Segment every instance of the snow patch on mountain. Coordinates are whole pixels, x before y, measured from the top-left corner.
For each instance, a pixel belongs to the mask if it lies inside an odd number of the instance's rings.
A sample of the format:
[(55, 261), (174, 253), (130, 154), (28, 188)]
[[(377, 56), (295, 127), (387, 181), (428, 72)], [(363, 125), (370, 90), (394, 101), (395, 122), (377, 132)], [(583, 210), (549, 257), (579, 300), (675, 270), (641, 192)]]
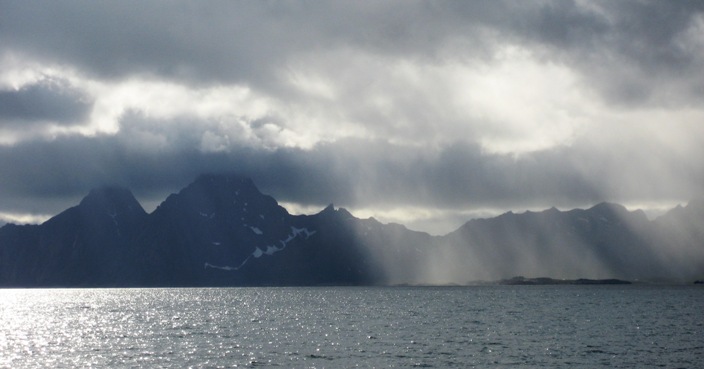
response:
[(207, 262), (204, 263), (204, 269), (210, 268), (215, 269), (217, 269), (229, 271), (234, 271), (238, 270), (244, 266), (251, 257), (252, 256), (248, 256), (239, 266), (220, 266), (211, 264)]
[(300, 234), (305, 234), (306, 239), (308, 239), (308, 238), (316, 233), (316, 231), (310, 231), (306, 228), (299, 228), (291, 227), (292, 233), (293, 231), (293, 236), (296, 237)]
[[(298, 228), (291, 226), (291, 232), (286, 239), (277, 241), (282, 245), (280, 247), (273, 245), (266, 245), (266, 251), (257, 246), (252, 253), (245, 258), (239, 266), (220, 266), (205, 262), (204, 267), (205, 269), (210, 268), (231, 271), (235, 271), (241, 268), (252, 258), (259, 258), (265, 255), (271, 256), (280, 251), (284, 250), (290, 242), (301, 236), (304, 236), (306, 240), (318, 232), (314, 230), (312, 231), (305, 228)], [(255, 227), (249, 227), (256, 233), (255, 229), (260, 230)]]

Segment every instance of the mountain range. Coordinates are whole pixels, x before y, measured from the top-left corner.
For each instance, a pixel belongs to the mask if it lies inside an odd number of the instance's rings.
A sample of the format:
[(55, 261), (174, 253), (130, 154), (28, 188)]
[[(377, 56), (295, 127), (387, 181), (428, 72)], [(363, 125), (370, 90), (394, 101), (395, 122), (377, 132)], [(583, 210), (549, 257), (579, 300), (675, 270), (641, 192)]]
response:
[(7, 224), (0, 229), (0, 287), (230, 286), (305, 285), (467, 284), (474, 281), (507, 279), (516, 276), (564, 278), (617, 278), (631, 280), (684, 282), (702, 278), (704, 274), (704, 200), (691, 201), (686, 207), (679, 206), (656, 219), (650, 221), (642, 211), (629, 211), (619, 204), (601, 203), (591, 208), (562, 211), (553, 208), (540, 212), (506, 213), (494, 218), (470, 220), (454, 232), (439, 237), (411, 230), (399, 224), (384, 224), (372, 218), (360, 220), (346, 210), (330, 205), (315, 215), (291, 215), (271, 197), (261, 193), (250, 179), (232, 174), (212, 174), (201, 176), (181, 191), (171, 195), (150, 214), (145, 211), (129, 190), (115, 187), (93, 189), (79, 204), (38, 225)]

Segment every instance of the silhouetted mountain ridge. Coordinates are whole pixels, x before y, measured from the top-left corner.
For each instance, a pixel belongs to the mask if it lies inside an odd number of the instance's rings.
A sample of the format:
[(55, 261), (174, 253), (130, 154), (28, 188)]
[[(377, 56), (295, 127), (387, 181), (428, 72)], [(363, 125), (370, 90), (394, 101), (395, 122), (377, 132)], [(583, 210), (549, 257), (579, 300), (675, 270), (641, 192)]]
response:
[(129, 190), (116, 187), (103, 187), (93, 190), (77, 205), (38, 225), (6, 225), (0, 228), (0, 286), (216, 286), (283, 285), (457, 284), (478, 280), (507, 280), (515, 275), (544, 276), (560, 279), (661, 279), (687, 281), (704, 278), (704, 200), (695, 200), (652, 221), (641, 211), (629, 211), (619, 204), (601, 203), (588, 209), (560, 210), (553, 208), (540, 212), (506, 213), (494, 218), (472, 220), (444, 237), (410, 230), (399, 224), (383, 224), (372, 218), (360, 220), (344, 209), (330, 205), (315, 215), (291, 215), (270, 196), (261, 193), (251, 180), (237, 175), (207, 174), (199, 177), (179, 192), (168, 196), (151, 214), (147, 214)]

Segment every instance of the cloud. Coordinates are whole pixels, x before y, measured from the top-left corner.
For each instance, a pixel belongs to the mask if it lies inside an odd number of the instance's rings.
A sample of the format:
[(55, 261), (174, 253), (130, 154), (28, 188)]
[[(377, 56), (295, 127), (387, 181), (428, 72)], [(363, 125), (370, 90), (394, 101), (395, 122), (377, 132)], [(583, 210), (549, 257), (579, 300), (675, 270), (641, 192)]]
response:
[[(87, 138), (71, 136), (48, 142), (36, 141), (0, 148), (0, 171), (5, 174), (0, 181), (4, 196), (1, 200), (8, 212), (20, 213), (39, 208), (45, 198), (63, 198), (68, 205), (76, 202), (91, 188), (108, 183), (131, 187), (143, 203), (159, 201), (187, 184), (200, 173), (235, 171), (251, 177), (263, 191), (284, 202), (321, 207), (329, 203), (365, 211), (360, 214), (378, 217), (383, 220), (402, 220), (397, 211), (405, 209), (422, 220), (430, 211), (439, 218), (450, 217), (455, 225), (462, 223), (452, 216), (472, 213), (467, 209), (537, 209), (548, 206), (575, 207), (608, 200), (637, 202), (655, 198), (678, 201), (699, 196), (704, 182), (704, 171), (696, 160), (685, 156), (703, 154), (696, 138), (669, 137), (677, 142), (687, 144), (675, 152), (667, 141), (659, 146), (640, 147), (637, 140), (625, 147), (606, 142), (598, 151), (590, 144), (580, 142), (574, 146), (525, 154), (517, 157), (512, 155), (485, 154), (479, 146), (459, 143), (431, 152), (378, 140), (344, 140), (316, 145), (313, 149), (244, 147), (223, 151), (198, 150), (199, 130), (173, 129), (173, 125), (164, 132), (181, 136), (165, 136), (166, 146), (156, 147), (132, 142), (138, 135), (127, 129), (115, 135)], [(134, 129), (147, 127), (146, 122), (133, 122)], [(691, 134), (700, 134), (701, 128), (692, 127)], [(155, 130), (154, 135), (166, 134)], [(53, 211), (63, 210), (59, 205)]]
[[(704, 79), (698, 72), (704, 65), (704, 47), (700, 36), (704, 30), (703, 5), (697, 1), (681, 2), (628, 1), (624, 2), (595, 2), (581, 9), (591, 11), (591, 16), (581, 20), (577, 17), (571, 17), (573, 21), (565, 23), (565, 17), (559, 14), (572, 14), (572, 9), (554, 9), (554, 16), (549, 24), (559, 23), (565, 28), (564, 32), (550, 32), (551, 26), (536, 35), (537, 39), (556, 48), (559, 54), (570, 64), (578, 69), (607, 103), (633, 106), (664, 105), (690, 105), (702, 97)], [(569, 35), (562, 38), (549, 37), (556, 34)]]
[(24, 86), (18, 90), (0, 90), (0, 126), (11, 124), (32, 124), (38, 122), (55, 122), (59, 124), (72, 123), (84, 119), (89, 103), (82, 100), (80, 93), (62, 85), (61, 81), (46, 80), (34, 85)]
[(609, 87), (628, 85), (629, 76), (619, 73), (630, 69), (649, 82), (662, 76), (673, 77), (682, 72), (689, 76), (701, 66), (702, 5), (695, 1), (671, 2), (613, 2), (549, 1), (533, 4), (517, 4), (510, 2), (440, 4), (423, 2), (382, 2), (361, 1), (352, 3), (326, 3), (313, 6), (304, 2), (290, 2), (285, 4), (216, 2), (195, 7), (187, 2), (174, 4), (166, 9), (158, 3), (124, 2), (109, 4), (73, 3), (5, 4), (3, 22), (6, 50), (37, 60), (49, 60), (85, 71), (92, 77), (116, 80), (137, 75), (149, 75), (201, 84), (249, 84), (256, 89), (281, 90), (281, 71), (294, 58), (336, 50), (349, 50), (388, 58), (439, 63), (452, 59), (490, 61), (504, 45), (526, 45), (544, 58), (576, 66), (589, 78), (597, 77), (600, 91), (607, 93)]
[(4, 3), (0, 21), (0, 200), (5, 214), (46, 214), (61, 210), (96, 185), (111, 183), (132, 187), (144, 202), (156, 202), (205, 171), (238, 171), (253, 178), (263, 190), (296, 207), (308, 209), (331, 202), (390, 219), (448, 219), (500, 210), (585, 205), (604, 200), (633, 202), (682, 201), (696, 196), (704, 183), (701, 128), (704, 70), (704, 8), (700, 2), (601, 1), (483, 2), (456, 3), (396, 1), (246, 3), (220, 2), (201, 4), (177, 2), (166, 8), (155, 2), (94, 3), (90, 2)]

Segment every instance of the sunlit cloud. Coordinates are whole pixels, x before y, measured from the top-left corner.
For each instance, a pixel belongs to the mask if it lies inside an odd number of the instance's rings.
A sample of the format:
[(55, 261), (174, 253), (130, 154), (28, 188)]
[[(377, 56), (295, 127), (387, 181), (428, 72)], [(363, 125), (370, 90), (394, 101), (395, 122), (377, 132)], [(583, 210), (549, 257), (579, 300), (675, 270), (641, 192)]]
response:
[(0, 212), (0, 224), (4, 223), (25, 224), (39, 224), (51, 218), (54, 215), (27, 214)]
[[(185, 183), (201, 170), (240, 170), (292, 209), (309, 213), (331, 202), (383, 221), (403, 223), (414, 229), (445, 231), (469, 218), (505, 211), (589, 205), (604, 200), (633, 204), (676, 203), (697, 196), (704, 183), (703, 107), (704, 18), (700, 4), (673, 2), (618, 2), (458, 3), (429, 6), (423, 2), (388, 2), (323, 3), (314, 9), (298, 2), (280, 8), (262, 3), (206, 5), (200, 19), (177, 1), (170, 10), (148, 2), (140, 11), (120, 3), (84, 5), (79, 15), (68, 6), (50, 3), (28, 8), (22, 2), (3, 7), (3, 42), (0, 46), (0, 99), (12, 105), (0, 117), (0, 199), (11, 199), (28, 187), (38, 196), (57, 182), (76, 199), (97, 183), (112, 181), (147, 189), (152, 203), (169, 190), (169, 179)], [(117, 34), (109, 26), (117, 13), (128, 32)], [(72, 173), (73, 186), (59, 173)], [(66, 28), (61, 14), (76, 25)]]

